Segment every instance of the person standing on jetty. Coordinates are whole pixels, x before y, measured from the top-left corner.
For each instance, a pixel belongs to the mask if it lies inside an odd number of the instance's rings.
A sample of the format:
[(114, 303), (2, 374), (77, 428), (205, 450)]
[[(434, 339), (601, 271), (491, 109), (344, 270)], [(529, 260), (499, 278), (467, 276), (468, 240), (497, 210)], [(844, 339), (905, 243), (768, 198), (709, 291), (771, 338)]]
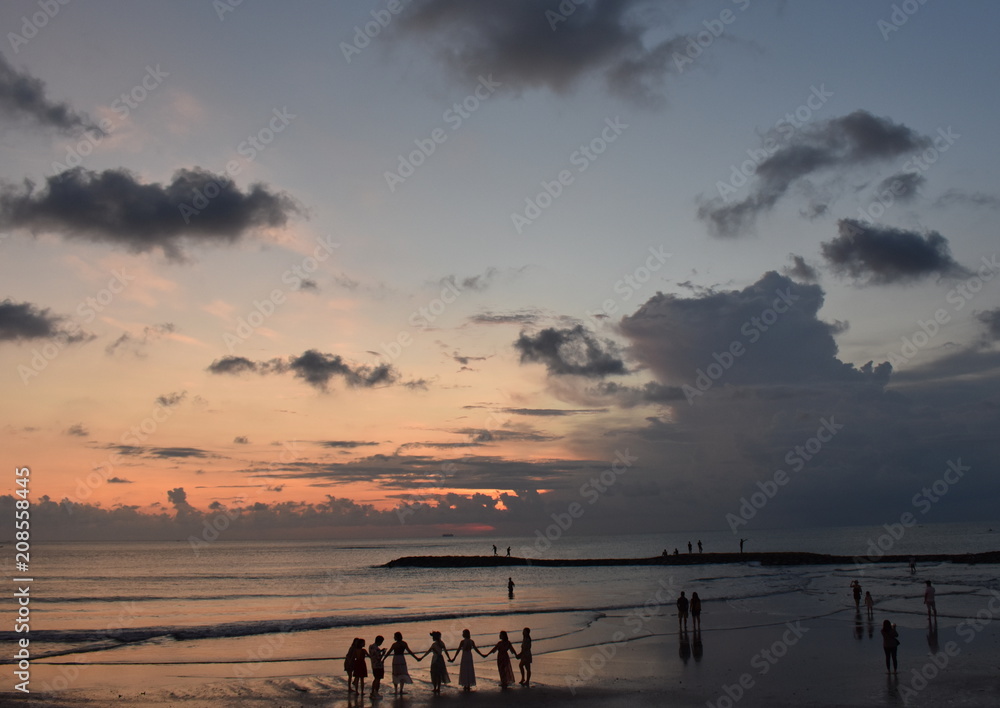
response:
[(497, 653), (497, 665), (500, 681), (501, 688), (505, 689), (515, 681), (509, 654), (516, 654), (506, 631), (500, 631), (498, 643), (485, 655), (487, 657), (495, 652)]
[(935, 621), (937, 617), (935, 595), (935, 589), (932, 585), (931, 580), (925, 580), (926, 585), (924, 593), (924, 603), (927, 607), (928, 619), (931, 619), (932, 612)]
[(687, 623), (689, 606), (689, 602), (685, 595), (685, 591), (681, 591), (680, 595), (677, 600), (676, 603), (678, 611), (678, 617), (679, 627), (683, 631), (687, 631)]
[(405, 654), (408, 652), (415, 660), (420, 661), (420, 658), (415, 655), (403, 639), (401, 632), (394, 632), (394, 642), (389, 648), (387, 652), (393, 655), (392, 668), (392, 679), (394, 687), (394, 695), (404, 696), (404, 685), (413, 683), (409, 675), (407, 667)]
[(492, 547), (493, 549), (493, 556), (497, 556), (498, 553), (498, 549), (496, 545), (494, 543)]
[(887, 619), (884, 620), (881, 632), (883, 639), (883, 647), (885, 655), (886, 669), (887, 673), (890, 673), (890, 661), (891, 659), (892, 668), (891, 672), (898, 673), (897, 649), (900, 643), (898, 639), (898, 633), (895, 625)]
[(744, 551), (744, 543), (750, 539), (747, 539), (741, 538), (739, 542), (740, 550), (741, 555)]
[(700, 539), (697, 541), (697, 545), (699, 553), (703, 553), (703, 547), (702, 542)]
[(693, 552), (693, 546), (691, 541), (688, 541), (687, 545), (689, 554)]
[(519, 667), (521, 675), (520, 685), (527, 687), (530, 686), (532, 661), (532, 640), (530, 634), (530, 628), (524, 627), (522, 635), (521, 651), (515, 655), (519, 660)]

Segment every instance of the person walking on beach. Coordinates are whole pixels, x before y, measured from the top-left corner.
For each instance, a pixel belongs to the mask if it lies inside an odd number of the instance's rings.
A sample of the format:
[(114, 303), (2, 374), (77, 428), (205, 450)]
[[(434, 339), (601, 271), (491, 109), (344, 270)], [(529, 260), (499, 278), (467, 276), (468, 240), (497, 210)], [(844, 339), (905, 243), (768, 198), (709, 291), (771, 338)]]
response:
[(394, 632), (394, 642), (388, 649), (387, 653), (393, 655), (392, 666), (392, 679), (394, 687), (394, 695), (404, 696), (404, 685), (413, 683), (409, 675), (406, 660), (405, 654), (408, 653), (416, 660), (421, 660), (412, 651), (403, 639), (401, 632)]
[(366, 641), (362, 638), (357, 638), (354, 650), (354, 659), (353, 663), (354, 679), (354, 693), (360, 695), (364, 693), (364, 687), (365, 679), (368, 674), (366, 660), (369, 655), (365, 647)]
[(937, 616), (935, 596), (935, 589), (932, 585), (931, 580), (925, 580), (926, 585), (924, 593), (924, 603), (927, 607), (928, 619), (930, 619), (932, 614), (935, 620)]
[(461, 658), (458, 683), (462, 686), (464, 691), (470, 691), (472, 686), (476, 685), (476, 680), (472, 652), (476, 651), (481, 657), (485, 658), (472, 639), (470, 630), (464, 629), (462, 633), (463, 638), (452, 660), (453, 662), (461, 651)]
[(862, 595), (862, 589), (859, 582), (856, 579), (851, 582), (851, 587), (853, 591), (853, 596), (856, 608), (860, 608), (860, 602)]
[(383, 635), (377, 635), (369, 648), (368, 653), (371, 662), (372, 672), (372, 681), (370, 697), (374, 698), (381, 695), (379, 690), (381, 681), (384, 676), (384, 658), (386, 651), (381, 646), (384, 640)]
[(347, 675), (347, 684), (349, 693), (354, 693), (353, 685), (354, 681), (354, 668), (356, 652), (355, 651), (360, 640), (359, 638), (354, 638), (352, 643), (345, 656), (344, 663), (344, 669)]
[(690, 601), (690, 610), (692, 621), (692, 627), (697, 633), (701, 627), (700, 619), (701, 611), (701, 600), (697, 592), (693, 592)]
[(679, 627), (685, 632), (687, 628), (687, 623), (689, 606), (689, 602), (685, 595), (685, 591), (681, 591), (680, 595), (677, 600), (676, 603), (678, 611), (678, 615)]
[(884, 620), (881, 632), (883, 639), (883, 647), (885, 655), (886, 669), (887, 673), (890, 673), (890, 659), (892, 666), (891, 673), (898, 673), (897, 650), (900, 643), (898, 639), (898, 633), (895, 625), (887, 619)]
[(501, 689), (505, 689), (515, 681), (509, 654), (516, 654), (513, 646), (510, 641), (506, 631), (500, 631), (498, 643), (484, 656), (487, 657), (493, 653), (497, 653), (497, 665), (499, 676)]
[(520, 685), (530, 687), (532, 659), (532, 640), (530, 634), (530, 628), (525, 627), (522, 632), (522, 639), (520, 652), (515, 655), (519, 660), (519, 667), (521, 676)]
[(514, 590), (515, 584), (510, 576), (507, 583), (508, 588), (508, 595), (509, 599), (514, 599)]
[(873, 618), (874, 602), (873, 598), (871, 595), (870, 591), (865, 591), (864, 599), (864, 603), (867, 611), (867, 616), (869, 620)]
[(426, 657), (428, 653), (433, 655), (431, 660), (430, 669), (430, 674), (433, 693), (440, 693), (442, 684), (450, 683), (450, 677), (447, 671), (445, 659), (452, 660), (448, 653), (447, 649), (441, 638), (441, 633), (437, 631), (433, 631), (429, 634), (432, 638), (432, 643), (429, 648), (421, 658)]

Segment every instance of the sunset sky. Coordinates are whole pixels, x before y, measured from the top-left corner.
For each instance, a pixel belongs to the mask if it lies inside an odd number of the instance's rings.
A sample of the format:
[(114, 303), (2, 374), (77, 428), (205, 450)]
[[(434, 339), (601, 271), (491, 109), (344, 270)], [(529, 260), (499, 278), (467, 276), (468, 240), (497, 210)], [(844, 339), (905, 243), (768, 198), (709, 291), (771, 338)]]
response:
[[(554, 0), (393, 0), (314, 2), (12, 0), (0, 6), (0, 361), (3, 463), (32, 468), (32, 495), (54, 536), (171, 537), (229, 509), (235, 536), (298, 537), (469, 532), (531, 534), (579, 503), (576, 534), (893, 522), (909, 510), (923, 522), (994, 519), (1000, 486), (1000, 277), (997, 66), (1000, 8), (989, 2)], [(42, 507), (40, 496), (75, 505)]]

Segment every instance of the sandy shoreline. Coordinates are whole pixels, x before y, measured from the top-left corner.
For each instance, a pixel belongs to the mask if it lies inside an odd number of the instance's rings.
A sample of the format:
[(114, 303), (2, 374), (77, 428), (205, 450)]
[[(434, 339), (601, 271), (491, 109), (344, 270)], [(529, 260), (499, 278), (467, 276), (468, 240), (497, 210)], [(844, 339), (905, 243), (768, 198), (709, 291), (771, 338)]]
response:
[[(430, 693), (427, 662), (409, 662), (414, 682), (403, 699), (393, 699), (391, 685), (384, 686), (382, 700), (350, 698), (337, 659), (281, 662), (102, 665), (76, 665), (68, 662), (89, 660), (86, 654), (33, 663), (32, 694), (2, 692), (2, 705), (72, 707), (116, 705), (205, 707), (212, 706), (421, 706), (459, 701), (487, 706), (515, 701), (520, 705), (639, 706), (864, 706), (878, 704), (917, 706), (969, 706), (1000, 705), (1000, 632), (995, 623), (987, 623), (971, 638), (957, 631), (960, 618), (940, 618), (936, 635), (929, 634), (925, 618), (919, 614), (896, 616), (902, 641), (898, 677), (887, 676), (883, 663), (878, 612), (871, 622), (849, 607), (820, 617), (761, 617), (722, 605), (706, 616), (703, 631), (678, 633), (676, 614), (666, 612), (649, 618), (638, 633), (627, 631), (630, 615), (624, 612), (600, 615), (571, 643), (559, 635), (536, 641), (534, 686), (499, 690), (494, 661), (476, 659), (478, 686), (471, 696), (452, 684), (439, 698)], [(428, 625), (417, 623), (405, 628), (415, 650), (422, 651)], [(322, 646), (340, 647), (347, 634), (325, 634)], [(165, 661), (182, 659), (186, 646), (166, 647)], [(45, 684), (67, 686), (58, 692), (38, 693)], [(506, 622), (537, 621), (535, 615)], [(487, 647), (490, 637), (484, 633), (478, 642)], [(472, 627), (487, 623), (469, 618)]]

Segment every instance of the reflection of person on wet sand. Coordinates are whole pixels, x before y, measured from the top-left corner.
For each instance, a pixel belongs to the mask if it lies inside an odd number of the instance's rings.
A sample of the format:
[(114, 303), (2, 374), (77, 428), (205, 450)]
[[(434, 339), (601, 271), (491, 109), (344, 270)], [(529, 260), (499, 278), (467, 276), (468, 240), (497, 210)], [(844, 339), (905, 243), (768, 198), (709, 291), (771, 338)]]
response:
[(702, 637), (700, 629), (700, 625), (694, 627), (692, 649), (692, 654), (696, 662), (701, 660), (703, 656), (703, 646)]
[(531, 678), (532, 652), (532, 640), (530, 634), (530, 628), (524, 627), (522, 634), (523, 634), (520, 652), (516, 656), (519, 660), (519, 665), (521, 677), (520, 685), (529, 686)]
[(890, 659), (892, 666), (892, 672), (898, 673), (897, 649), (899, 645), (898, 634), (896, 626), (887, 619), (885, 619), (881, 631), (883, 638), (883, 644), (887, 673), (890, 673)]
[(689, 636), (686, 630), (682, 630), (679, 634), (679, 656), (684, 663), (687, 663), (691, 655), (691, 648)]

